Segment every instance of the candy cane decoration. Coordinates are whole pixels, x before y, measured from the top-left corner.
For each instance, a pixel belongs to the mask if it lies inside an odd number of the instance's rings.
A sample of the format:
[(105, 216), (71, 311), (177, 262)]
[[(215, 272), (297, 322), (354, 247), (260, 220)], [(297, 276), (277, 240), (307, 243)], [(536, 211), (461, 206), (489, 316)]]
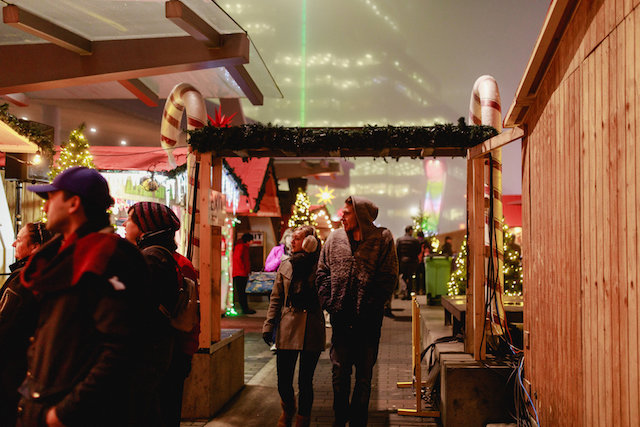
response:
[[(172, 153), (176, 145), (186, 145), (186, 137), (181, 128), (183, 112), (186, 108), (187, 120), (187, 129), (191, 130), (204, 127), (207, 120), (207, 114), (204, 99), (200, 92), (191, 85), (186, 83), (180, 83), (173, 88), (165, 104), (161, 126), (161, 145), (167, 153), (170, 163), (175, 169), (176, 163)], [(182, 222), (183, 228), (182, 243), (193, 245), (192, 262), (195, 268), (199, 269), (199, 228), (196, 224), (191, 234), (191, 215), (195, 208), (197, 212), (197, 206), (193, 206), (193, 196), (195, 185), (199, 185), (195, 171), (196, 158), (192, 155), (187, 155), (187, 174), (188, 178), (186, 212)], [(189, 237), (193, 233), (193, 239), (189, 242)]]
[(177, 166), (172, 153), (177, 144), (184, 145), (186, 138), (181, 128), (181, 121), (185, 107), (187, 114), (187, 128), (190, 130), (201, 128), (205, 126), (207, 119), (206, 105), (203, 97), (200, 92), (191, 85), (186, 83), (180, 83), (173, 88), (165, 104), (161, 126), (161, 145), (167, 153), (170, 165), (174, 168)]
[[(493, 180), (493, 188), (489, 191), (493, 191), (493, 224), (488, 224), (488, 213), (485, 214), (485, 225), (493, 228), (493, 233), (497, 250), (491, 247), (487, 253), (497, 257), (497, 274), (495, 288), (497, 306), (490, 305), (490, 311), (494, 325), (505, 325), (505, 314), (502, 296), (503, 292), (503, 237), (502, 220), (503, 216), (502, 195), (502, 161), (501, 148), (492, 153), (493, 160), (491, 173)], [(502, 121), (500, 97), (496, 80), (491, 76), (485, 75), (478, 78), (474, 84), (471, 96), (469, 118), (470, 122), (477, 125), (486, 125), (494, 127), (498, 132), (502, 132)], [(501, 326), (493, 332), (503, 333)], [(485, 240), (485, 246), (488, 247), (488, 240)]]

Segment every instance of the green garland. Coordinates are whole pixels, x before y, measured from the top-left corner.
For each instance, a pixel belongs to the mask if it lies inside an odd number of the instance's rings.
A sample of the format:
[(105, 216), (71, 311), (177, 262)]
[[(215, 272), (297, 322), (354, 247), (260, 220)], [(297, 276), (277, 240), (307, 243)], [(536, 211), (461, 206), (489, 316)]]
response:
[(223, 160), (223, 165), (226, 169), (229, 174), (231, 178), (233, 178), (237, 185), (239, 189), (246, 196), (248, 196), (248, 190), (247, 186), (243, 183), (239, 176), (235, 173), (235, 171), (228, 163), (224, 158)]
[(460, 118), (457, 125), (451, 124), (439, 124), (428, 127), (399, 127), (389, 126), (381, 127), (368, 125), (361, 128), (290, 128), (271, 125), (256, 124), (221, 128), (209, 125), (196, 130), (187, 131), (190, 135), (189, 144), (196, 150), (202, 153), (217, 151), (218, 153), (231, 152), (239, 153), (245, 150), (260, 149), (270, 149), (302, 155), (306, 153), (331, 152), (339, 153), (341, 149), (376, 151), (382, 153), (386, 150), (396, 148), (404, 149), (415, 148), (470, 148), (498, 134), (494, 128), (486, 126), (469, 126), (465, 123), (464, 118)]
[(0, 120), (8, 125), (19, 134), (25, 137), (37, 145), (40, 149), (44, 157), (53, 158), (55, 153), (53, 140), (49, 136), (43, 135), (40, 124), (26, 120), (20, 119), (9, 113), (8, 109), (9, 105), (7, 103), (0, 105)]
[[(235, 181), (239, 189), (244, 195), (248, 196), (248, 190), (246, 185), (245, 185), (225, 159), (223, 159), (223, 165), (229, 174), (231, 178)], [(187, 169), (187, 165), (186, 163), (168, 171), (161, 171), (157, 173), (165, 176), (170, 179), (175, 179), (179, 174), (184, 173)]]
[(156, 173), (166, 176), (170, 179), (175, 179), (177, 176), (186, 171), (187, 167), (187, 166), (186, 162), (185, 164), (178, 166), (175, 168), (171, 170), (167, 171), (162, 171)]
[(273, 164), (273, 159), (270, 159), (267, 168), (265, 175), (257, 196), (255, 199), (255, 203), (254, 207), (253, 212), (258, 212), (261, 202), (266, 191), (266, 185), (271, 174), (277, 184), (277, 178), (276, 180)]

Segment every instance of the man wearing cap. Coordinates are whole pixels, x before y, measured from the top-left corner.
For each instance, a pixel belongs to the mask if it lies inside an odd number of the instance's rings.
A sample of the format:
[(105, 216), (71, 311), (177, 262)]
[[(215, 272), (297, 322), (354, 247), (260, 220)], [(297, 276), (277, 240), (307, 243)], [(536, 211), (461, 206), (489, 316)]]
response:
[[(128, 241), (137, 244), (150, 268), (153, 293), (157, 299), (154, 304), (170, 308), (174, 306), (179, 284), (176, 275), (176, 265), (180, 270), (182, 275), (197, 282), (197, 274), (192, 264), (187, 258), (176, 252), (175, 233), (180, 227), (179, 219), (170, 208), (162, 204), (151, 202), (139, 202), (130, 207), (125, 225), (125, 237)], [(173, 345), (173, 350), (169, 346), (168, 360), (162, 360), (161, 354), (164, 350), (155, 351), (154, 359), (160, 364), (168, 362), (167, 366), (158, 366), (157, 391), (161, 416), (165, 426), (179, 427), (180, 422), (184, 381), (190, 372), (193, 354), (198, 350), (199, 324), (190, 332), (177, 331), (170, 326), (166, 316), (159, 319), (162, 336), (155, 342), (166, 350), (167, 345)]]
[(52, 184), (27, 187), (46, 200), (44, 208), (48, 218), (47, 229), (58, 235), (30, 258), (21, 274), (21, 282), (41, 300), (41, 309), (37, 329), (30, 346), (27, 377), (20, 388), (21, 397), (18, 419), (18, 426), (111, 426), (128, 424), (135, 403), (128, 394), (135, 370), (133, 360), (137, 350), (135, 346), (143, 321), (140, 317), (142, 287), (146, 279), (146, 266), (137, 248), (114, 234), (106, 211), (113, 202), (106, 180), (95, 170), (82, 167), (72, 167), (59, 174)]

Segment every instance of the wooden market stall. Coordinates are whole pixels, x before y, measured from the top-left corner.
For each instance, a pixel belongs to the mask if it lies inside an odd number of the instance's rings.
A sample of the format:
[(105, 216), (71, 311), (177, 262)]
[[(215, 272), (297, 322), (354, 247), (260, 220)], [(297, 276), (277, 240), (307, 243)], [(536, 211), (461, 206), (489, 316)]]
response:
[(640, 27), (640, 2), (607, 0), (579, 1), (559, 0), (553, 2), (513, 103), (505, 120), (505, 126), (517, 126), (524, 131), (522, 150), (523, 166), (523, 236), (525, 360), (525, 376), (542, 425), (624, 426), (637, 425), (640, 414), (639, 304), (638, 225), (640, 206), (640, 151), (637, 146), (640, 120), (640, 58), (638, 54)]

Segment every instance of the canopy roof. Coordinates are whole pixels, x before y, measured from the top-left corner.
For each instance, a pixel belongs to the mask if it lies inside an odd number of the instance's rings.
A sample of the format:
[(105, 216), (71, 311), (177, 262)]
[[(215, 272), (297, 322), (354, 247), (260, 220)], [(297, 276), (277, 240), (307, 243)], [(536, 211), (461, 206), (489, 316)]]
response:
[(205, 97), (227, 98), (248, 97), (253, 104), (261, 105), (263, 96), (282, 96), (245, 31), (215, 3), (194, 0), (170, 1), (126, 1), (84, 0), (80, 2), (65, 0), (22, 0), (15, 5), (3, 7), (3, 23), (0, 27), (0, 57), (12, 66), (5, 67), (0, 77), (0, 95), (27, 92), (29, 97), (44, 98), (118, 99), (139, 98), (149, 105), (157, 104), (158, 98), (165, 98), (176, 84), (187, 81), (200, 89)]

